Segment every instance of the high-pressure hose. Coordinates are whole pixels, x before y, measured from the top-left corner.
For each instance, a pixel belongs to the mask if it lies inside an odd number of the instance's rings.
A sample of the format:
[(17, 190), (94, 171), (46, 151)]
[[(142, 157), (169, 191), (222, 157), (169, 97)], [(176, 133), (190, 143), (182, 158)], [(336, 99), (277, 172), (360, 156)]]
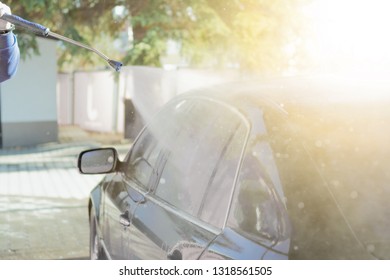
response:
[(9, 14), (5, 14), (0, 18), (13, 24), (18, 27), (21, 27), (27, 30), (41, 35), (46, 37), (50, 36), (55, 38), (75, 45), (91, 51), (95, 53), (105, 60), (115, 71), (119, 72), (123, 64), (120, 62), (110, 59), (105, 55), (96, 49), (76, 41), (58, 34), (50, 31), (50, 29), (42, 25), (32, 22), (26, 20), (18, 16)]

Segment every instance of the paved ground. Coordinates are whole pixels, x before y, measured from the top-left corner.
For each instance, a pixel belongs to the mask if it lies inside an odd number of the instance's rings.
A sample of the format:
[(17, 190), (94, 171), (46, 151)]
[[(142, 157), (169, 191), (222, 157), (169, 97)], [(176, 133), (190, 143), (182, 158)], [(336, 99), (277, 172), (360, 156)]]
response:
[(122, 139), (120, 135), (109, 134), (87, 133), (76, 127), (62, 127), (60, 131), (60, 143), (52, 143), (29, 148), (0, 149), (0, 259), (84, 259), (89, 257), (89, 234), (87, 208), (87, 199), (90, 191), (101, 179), (103, 175), (82, 175), (77, 172), (76, 161), (79, 152), (85, 149), (102, 146), (116, 146), (123, 157), (130, 144)]

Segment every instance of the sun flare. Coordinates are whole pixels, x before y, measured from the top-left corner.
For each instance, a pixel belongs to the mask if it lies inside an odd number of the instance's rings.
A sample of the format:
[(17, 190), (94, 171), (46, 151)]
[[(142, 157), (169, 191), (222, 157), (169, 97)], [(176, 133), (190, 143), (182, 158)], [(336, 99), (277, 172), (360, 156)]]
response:
[(354, 68), (359, 71), (368, 66), (380, 69), (390, 68), (390, 18), (389, 14), (390, 8), (390, 1), (382, 0), (374, 0), (370, 1), (364, 0), (314, 0), (305, 11), (312, 23), (312, 29), (314, 34), (313, 39), (308, 46), (309, 52), (313, 58), (323, 65), (334, 68)]

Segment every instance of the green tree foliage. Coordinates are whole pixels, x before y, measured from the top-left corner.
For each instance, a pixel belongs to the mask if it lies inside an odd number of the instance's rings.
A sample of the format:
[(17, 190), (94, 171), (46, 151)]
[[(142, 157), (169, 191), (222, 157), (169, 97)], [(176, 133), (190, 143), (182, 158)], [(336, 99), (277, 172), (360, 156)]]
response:
[[(54, 0), (14, 0), (6, 2), (12, 9), (13, 13), (46, 26), (55, 32), (95, 47), (105, 53), (111, 58), (124, 61), (126, 65), (147, 65), (160, 66), (162, 58), (167, 55), (167, 42), (175, 42), (178, 47), (180, 60), (190, 66), (224, 67), (232, 64), (243, 70), (266, 72), (279, 71), (299, 62), (302, 54), (298, 51), (303, 49), (302, 34), (305, 30), (301, 10), (302, 5), (309, 0), (192, 0)], [(59, 44), (59, 65), (65, 69), (70, 65), (77, 69), (104, 64), (95, 55), (68, 44)], [(37, 47), (33, 35), (18, 31), (19, 41), (24, 54), (28, 54)]]

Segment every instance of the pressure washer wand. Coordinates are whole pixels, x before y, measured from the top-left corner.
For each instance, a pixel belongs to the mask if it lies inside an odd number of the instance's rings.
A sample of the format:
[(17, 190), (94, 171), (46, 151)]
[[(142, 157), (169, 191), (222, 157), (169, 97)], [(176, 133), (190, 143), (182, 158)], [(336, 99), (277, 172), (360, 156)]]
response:
[(42, 35), (46, 37), (50, 36), (58, 39), (75, 45), (80, 47), (91, 51), (95, 53), (105, 60), (106, 60), (109, 65), (117, 71), (119, 72), (123, 64), (120, 62), (110, 59), (105, 55), (96, 49), (76, 41), (66, 37), (50, 31), (50, 29), (42, 25), (32, 22), (26, 20), (18, 16), (9, 14), (4, 14), (1, 18), (13, 24), (18, 27), (21, 27), (35, 33)]

